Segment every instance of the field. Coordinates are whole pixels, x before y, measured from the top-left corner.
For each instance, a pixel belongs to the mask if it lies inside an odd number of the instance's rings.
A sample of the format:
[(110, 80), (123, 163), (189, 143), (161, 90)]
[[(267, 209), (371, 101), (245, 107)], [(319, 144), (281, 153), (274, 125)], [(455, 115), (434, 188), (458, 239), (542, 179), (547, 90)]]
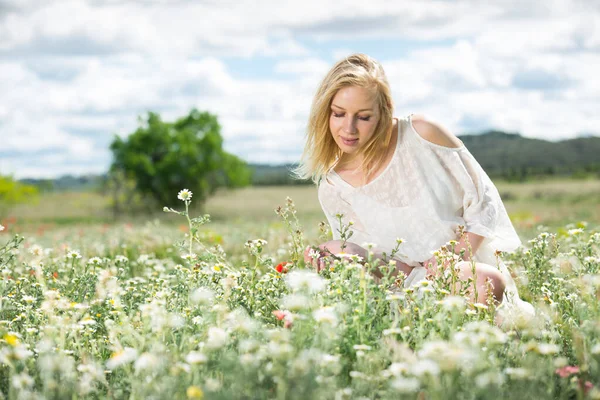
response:
[[(322, 215), (314, 187), (257, 187), (217, 193), (201, 210), (190, 204), (190, 217), (211, 214), (210, 222), (161, 211), (148, 215), (113, 217), (108, 198), (94, 193), (46, 193), (38, 203), (18, 206), (0, 220), (5, 229), (0, 235), (0, 398), (202, 398), (211, 399), (254, 398), (303, 399), (417, 398), (421, 399), (470, 398), (600, 398), (600, 181), (553, 180), (522, 184), (496, 182), (525, 247), (503, 257), (516, 279), (521, 297), (535, 305), (537, 316), (527, 319), (517, 314), (509, 316), (499, 328), (494, 322), (495, 304), (472, 304), (464, 298), (466, 288), (451, 294), (447, 279), (433, 280), (409, 290), (391, 291), (389, 278), (377, 283), (361, 265), (350, 259), (334, 262), (322, 275), (304, 269), (299, 255), (307, 244), (319, 244)], [(445, 278), (452, 278), (454, 271), (450, 267)]]

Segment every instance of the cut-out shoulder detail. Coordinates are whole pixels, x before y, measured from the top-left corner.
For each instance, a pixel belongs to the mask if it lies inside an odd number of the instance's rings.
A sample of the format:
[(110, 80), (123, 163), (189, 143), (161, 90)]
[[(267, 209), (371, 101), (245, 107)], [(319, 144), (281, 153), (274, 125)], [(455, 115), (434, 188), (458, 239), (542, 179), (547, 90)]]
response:
[(414, 114), (410, 116), (409, 121), (413, 129), (418, 135), (422, 139), (430, 144), (450, 149), (459, 149), (464, 148), (463, 142), (446, 129), (434, 122), (427, 120), (424, 116)]

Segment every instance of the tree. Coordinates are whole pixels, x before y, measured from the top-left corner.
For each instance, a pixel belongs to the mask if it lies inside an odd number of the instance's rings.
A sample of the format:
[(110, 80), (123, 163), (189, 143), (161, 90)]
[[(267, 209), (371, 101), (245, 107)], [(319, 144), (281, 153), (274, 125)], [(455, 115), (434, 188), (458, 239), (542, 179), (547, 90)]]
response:
[(21, 203), (36, 202), (38, 199), (38, 189), (34, 186), (25, 184), (15, 181), (12, 177), (0, 175), (0, 219), (5, 216), (14, 205)]
[(201, 204), (220, 187), (240, 187), (250, 184), (251, 171), (241, 159), (224, 151), (222, 147), (223, 141), (220, 131), (220, 126), (215, 115), (193, 109), (188, 115), (179, 119), (172, 123), (162, 121), (158, 113), (149, 112), (145, 120), (140, 117), (140, 127), (125, 139), (116, 136), (110, 147), (113, 154), (113, 161), (109, 174), (116, 175), (119, 170), (129, 179), (134, 180), (136, 189), (140, 194), (150, 196), (161, 205), (174, 206), (178, 201), (176, 195), (179, 190), (186, 188), (192, 191), (197, 204)]

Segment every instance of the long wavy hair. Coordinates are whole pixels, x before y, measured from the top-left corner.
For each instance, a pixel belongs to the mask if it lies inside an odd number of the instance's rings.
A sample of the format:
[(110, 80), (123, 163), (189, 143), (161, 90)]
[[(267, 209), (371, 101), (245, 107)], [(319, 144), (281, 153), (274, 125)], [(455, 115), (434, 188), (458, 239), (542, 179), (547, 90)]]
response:
[(306, 136), (306, 141), (300, 164), (294, 171), (295, 175), (302, 179), (310, 179), (318, 183), (340, 160), (343, 153), (334, 141), (329, 124), (331, 113), (331, 103), (339, 90), (348, 86), (356, 86), (365, 88), (371, 92), (378, 108), (378, 121), (373, 135), (361, 150), (363, 157), (363, 161), (359, 168), (365, 169), (365, 180), (385, 162), (385, 157), (382, 157), (381, 150), (389, 145), (391, 140), (393, 121), (393, 104), (390, 87), (381, 64), (372, 58), (364, 54), (353, 54), (337, 62), (326, 75), (320, 84), (312, 102)]

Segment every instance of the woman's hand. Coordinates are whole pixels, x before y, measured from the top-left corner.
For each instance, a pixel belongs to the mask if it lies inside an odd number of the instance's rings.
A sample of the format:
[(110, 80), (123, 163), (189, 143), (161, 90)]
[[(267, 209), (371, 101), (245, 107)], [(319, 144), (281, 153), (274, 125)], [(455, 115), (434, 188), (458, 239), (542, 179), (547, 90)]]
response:
[(435, 277), (438, 274), (439, 270), (436, 256), (434, 256), (429, 259), (423, 262), (423, 266), (424, 266), (427, 272), (426, 273), (426, 277), (431, 276)]
[(356, 255), (360, 257), (364, 260), (366, 255), (366, 250), (357, 244), (350, 242), (343, 242), (339, 240), (334, 240), (323, 243), (317, 249), (314, 249), (309, 246), (304, 251), (304, 262), (311, 265), (319, 272), (326, 267), (326, 261), (330, 261), (336, 256), (342, 254)]

